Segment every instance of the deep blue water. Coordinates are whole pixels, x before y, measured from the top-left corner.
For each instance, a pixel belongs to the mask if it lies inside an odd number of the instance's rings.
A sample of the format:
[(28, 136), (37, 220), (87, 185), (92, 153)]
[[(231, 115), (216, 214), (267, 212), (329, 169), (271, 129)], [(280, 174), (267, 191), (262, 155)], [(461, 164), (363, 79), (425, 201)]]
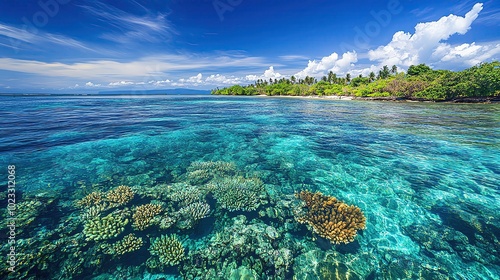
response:
[[(42, 275), (49, 278), (88, 279), (99, 277), (153, 278), (160, 274), (189, 279), (204, 269), (224, 279), (237, 279), (244, 274), (255, 279), (326, 279), (336, 273), (362, 279), (397, 279), (422, 277), (426, 279), (496, 279), (500, 272), (500, 104), (472, 104), (404, 103), (249, 97), (191, 96), (37, 97), (2, 97), (0, 101), (0, 161), (5, 179), (8, 165), (16, 165), (18, 215), (23, 215), (17, 239), (17, 255), (26, 262), (18, 263), (17, 272), (27, 278)], [(224, 161), (235, 165), (243, 178), (258, 177), (265, 185), (268, 195), (276, 201), (253, 211), (230, 212), (220, 208), (210, 193), (206, 198), (213, 211), (192, 230), (151, 228), (144, 236), (144, 247), (124, 258), (105, 255), (98, 247), (100, 242), (84, 242), (83, 219), (75, 202), (91, 191), (107, 191), (122, 184), (145, 190), (159, 185), (179, 183), (191, 163)], [(291, 213), (271, 218), (259, 214), (265, 210), (292, 200), (294, 193), (305, 189), (321, 192), (360, 207), (366, 216), (366, 229), (358, 233), (353, 244), (332, 246), (292, 219)], [(233, 236), (240, 236), (251, 229), (255, 232), (273, 226), (281, 236), (273, 242), (253, 245), (239, 254), (214, 256), (207, 259), (227, 258), (224, 267), (202, 262), (196, 251), (215, 246), (218, 232), (234, 231)], [(143, 265), (149, 255), (150, 235), (179, 234), (186, 249), (185, 260), (178, 265), (154, 270)], [(8, 253), (7, 242), (3, 242), (2, 256)], [(269, 246), (270, 251), (263, 253), (255, 248)], [(278, 256), (268, 261), (264, 255), (274, 253)], [(147, 202), (133, 200), (137, 205)], [(234, 252), (242, 249), (228, 248)]]

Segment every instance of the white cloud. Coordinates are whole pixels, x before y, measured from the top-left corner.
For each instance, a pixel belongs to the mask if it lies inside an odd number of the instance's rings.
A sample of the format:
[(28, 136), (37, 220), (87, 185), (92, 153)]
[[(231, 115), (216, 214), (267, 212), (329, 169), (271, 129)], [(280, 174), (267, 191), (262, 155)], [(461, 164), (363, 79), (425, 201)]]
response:
[(90, 82), (85, 83), (85, 86), (90, 87), (99, 87), (102, 85), (100, 84), (93, 84), (95, 83), (88, 81)]
[(353, 67), (355, 62), (357, 62), (357, 52), (345, 52), (340, 59), (338, 54), (334, 52), (330, 56), (324, 57), (319, 61), (314, 60), (309, 62), (306, 68), (299, 72), (294, 75), (299, 78), (303, 78), (307, 76), (316, 77), (327, 75), (328, 72), (331, 71), (338, 74), (343, 74)]
[(164, 80), (156, 81), (153, 80), (148, 82), (150, 84), (154, 84), (156, 86), (160, 86), (171, 83), (172, 81), (168, 79)]
[(432, 57), (437, 61), (433, 64), (436, 64), (442, 67), (451, 67), (463, 65), (472, 66), (477, 65), (478, 63), (486, 61), (495, 56), (500, 54), (500, 43), (485, 45), (481, 45), (474, 43), (469, 44), (465, 43), (460, 45), (454, 46), (447, 44), (441, 44), (433, 51)]
[(32, 47), (40, 48), (40, 46), (50, 45), (51, 46), (56, 45), (88, 51), (99, 51), (97, 50), (93, 50), (81, 42), (65, 36), (49, 33), (38, 29), (32, 30), (25, 28), (23, 29), (7, 25), (0, 23), (0, 44), (13, 49), (18, 49), (24, 43), (28, 44)]
[(185, 83), (191, 83), (195, 85), (201, 84), (203, 82), (202, 77), (204, 76), (200, 73), (199, 72), (196, 76), (192, 76), (187, 79), (182, 78), (178, 80), (180, 81), (179, 82), (184, 84)]
[(105, 77), (115, 80), (135, 80), (158, 76), (171, 71), (190, 70), (207, 68), (212, 69), (216, 68), (237, 67), (244, 65), (250, 67), (261, 66), (265, 65), (262, 59), (258, 57), (226, 56), (209, 56), (201, 57), (193, 55), (160, 55), (158, 56), (145, 57), (137, 60), (126, 62), (107, 60), (99, 60), (73, 63), (47, 62), (7, 58), (0, 58), (0, 70), (4, 70), (35, 74), (44, 76), (77, 78), (89, 80), (101, 79)]
[(305, 60), (308, 60), (308, 57), (300, 55), (282, 55), (284, 56), (279, 56), (280, 59), (287, 61)]
[(107, 85), (111, 86), (124, 86), (136, 84), (136, 83), (128, 81), (121, 81), (117, 82), (112, 82)]
[(237, 77), (231, 76), (232, 77), (227, 77), (223, 75), (219, 74), (213, 75), (214, 74), (211, 75), (205, 79), (205, 82), (212, 84), (220, 85), (221, 84), (238, 84), (242, 82), (242, 79)]
[(263, 74), (259, 76), (255, 75), (246, 75), (245, 79), (248, 81), (255, 81), (259, 79), (267, 80), (272, 79), (278, 79), (283, 77), (284, 76), (275, 71), (273, 66), (271, 66), (266, 70), (265, 70)]
[(171, 34), (175, 32), (167, 19), (165, 14), (159, 13), (154, 13), (149, 10), (135, 1), (131, 3), (135, 5), (134, 10), (140, 10), (143, 15), (139, 16), (129, 13), (112, 5), (98, 1), (94, 1), (91, 5), (82, 5), (81, 7), (100, 20), (104, 23), (102, 30), (110, 30), (111, 32), (102, 34), (101, 38), (119, 43), (126, 44), (148, 41), (151, 42), (160, 42), (169, 38)]
[(464, 34), (469, 30), (471, 25), (478, 16), (483, 7), (482, 3), (476, 3), (473, 7), (464, 17), (457, 16), (452, 14), (448, 16), (443, 17), (437, 21), (416, 24), (414, 35), (400, 31), (394, 34), (391, 42), (385, 46), (381, 46), (374, 50), (370, 50), (368, 53), (370, 61), (377, 61), (382, 65), (392, 65), (407, 66), (423, 63), (432, 63), (432, 58), (441, 60), (435, 55), (442, 52), (434, 52), (439, 47), (443, 47), (442, 41), (449, 39), (453, 34)]

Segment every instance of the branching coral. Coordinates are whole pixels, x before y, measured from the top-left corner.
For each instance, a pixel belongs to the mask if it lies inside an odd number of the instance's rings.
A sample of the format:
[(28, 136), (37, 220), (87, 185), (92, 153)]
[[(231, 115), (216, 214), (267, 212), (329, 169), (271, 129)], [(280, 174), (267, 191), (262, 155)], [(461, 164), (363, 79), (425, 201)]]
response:
[(103, 194), (100, 192), (92, 192), (80, 200), (76, 201), (76, 205), (80, 207), (87, 207), (97, 205), (101, 202), (103, 198)]
[(249, 211), (257, 209), (266, 197), (266, 194), (264, 186), (261, 180), (257, 178), (245, 178), (241, 177), (227, 177), (214, 181), (210, 188), (213, 192), (214, 196), (221, 207), (230, 211), (235, 211), (240, 210)]
[(121, 214), (117, 214), (112, 213), (102, 218), (100, 217), (96, 217), (87, 221), (84, 226), (84, 230), (83, 231), (86, 236), (86, 241), (92, 240), (96, 241), (113, 238), (118, 236), (124, 229), (125, 225), (129, 223), (128, 219), (124, 219)]
[(111, 246), (111, 250), (108, 252), (118, 256), (121, 255), (138, 250), (142, 247), (143, 243), (143, 242), (142, 238), (138, 237), (137, 238), (134, 234), (130, 234), (126, 236), (122, 239), (123, 240), (117, 242)]
[(175, 184), (170, 187), (168, 197), (173, 201), (177, 202), (181, 206), (185, 206), (204, 199), (205, 195), (200, 189), (196, 187), (183, 184)]
[(179, 214), (182, 219), (177, 223), (177, 226), (182, 229), (186, 229), (190, 228), (194, 225), (201, 219), (206, 217), (210, 212), (210, 205), (205, 202), (197, 202), (180, 209)]
[(111, 202), (120, 204), (122, 205), (127, 203), (134, 198), (134, 193), (130, 187), (121, 185), (114, 189), (109, 191), (106, 195), (106, 199)]
[(134, 228), (141, 230), (143, 230), (151, 225), (151, 222), (153, 218), (157, 215), (161, 213), (162, 209), (163, 208), (159, 205), (155, 204), (147, 204), (137, 207), (133, 215), (133, 224)]
[(179, 264), (183, 260), (184, 256), (184, 248), (181, 243), (178, 239), (176, 235), (167, 236), (163, 235), (151, 241), (152, 244), (149, 249), (150, 253), (154, 256), (158, 257), (160, 262), (164, 265), (171, 266)]
[(228, 175), (232, 175), (236, 173), (236, 167), (234, 163), (232, 163), (221, 161), (209, 161), (205, 162), (195, 162), (191, 163), (187, 170), (187, 178), (191, 183), (196, 184), (203, 184), (218, 176)]
[(324, 195), (319, 192), (313, 193), (306, 191), (302, 191), (295, 196), (304, 201), (308, 212), (304, 216), (296, 217), (300, 223), (306, 223), (310, 225), (317, 234), (324, 238), (329, 239), (333, 244), (348, 243), (353, 241), (358, 229), (365, 229), (366, 225), (366, 219), (361, 209), (355, 206), (346, 204), (338, 200), (334, 197)]
[(102, 203), (100, 204), (94, 205), (84, 209), (82, 212), (81, 217), (82, 220), (85, 220), (92, 219), (99, 216), (102, 212), (106, 210), (107, 206), (107, 204), (106, 203)]

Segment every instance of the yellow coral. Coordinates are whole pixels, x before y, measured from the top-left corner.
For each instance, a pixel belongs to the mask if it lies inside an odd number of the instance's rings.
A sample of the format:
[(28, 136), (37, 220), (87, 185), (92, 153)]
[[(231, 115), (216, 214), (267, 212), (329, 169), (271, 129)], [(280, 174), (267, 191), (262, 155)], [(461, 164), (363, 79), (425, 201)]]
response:
[(134, 220), (133, 224), (134, 228), (141, 230), (143, 230), (151, 225), (151, 221), (154, 217), (155, 216), (161, 213), (162, 209), (161, 205), (153, 204), (146, 204), (138, 207), (136, 209), (133, 215), (133, 220)]
[(110, 239), (116, 237), (123, 232), (125, 225), (128, 224), (128, 219), (123, 219), (120, 214), (114, 214), (112, 213), (102, 218), (100, 217), (96, 217), (87, 221), (84, 226), (84, 230), (83, 231), (86, 236), (86, 240), (88, 241), (92, 240), (97, 241), (106, 239)]
[(130, 187), (121, 185), (114, 189), (109, 191), (106, 195), (106, 198), (108, 201), (120, 204), (125, 204), (132, 200), (134, 196), (134, 193)]
[(87, 207), (99, 204), (102, 201), (103, 195), (101, 192), (92, 192), (80, 200), (76, 201), (76, 205), (80, 207)]
[(116, 255), (124, 255), (124, 254), (138, 250), (142, 247), (143, 243), (143, 242), (142, 238), (138, 237), (137, 238), (134, 234), (130, 234), (126, 236), (121, 240), (112, 245), (112, 252)]
[(176, 235), (168, 236), (163, 235), (158, 238), (152, 240), (152, 244), (149, 250), (152, 255), (158, 257), (161, 264), (171, 266), (179, 264), (184, 257), (184, 248), (181, 243), (178, 239)]
[(361, 209), (353, 205), (349, 206), (343, 202), (338, 200), (334, 197), (324, 195), (319, 192), (313, 193), (306, 191), (302, 191), (295, 196), (304, 201), (308, 211), (304, 216), (296, 218), (301, 223), (306, 223), (310, 225), (317, 234), (324, 238), (328, 239), (335, 244), (345, 243), (346, 244), (353, 241), (358, 229), (365, 229), (366, 225), (366, 219)]

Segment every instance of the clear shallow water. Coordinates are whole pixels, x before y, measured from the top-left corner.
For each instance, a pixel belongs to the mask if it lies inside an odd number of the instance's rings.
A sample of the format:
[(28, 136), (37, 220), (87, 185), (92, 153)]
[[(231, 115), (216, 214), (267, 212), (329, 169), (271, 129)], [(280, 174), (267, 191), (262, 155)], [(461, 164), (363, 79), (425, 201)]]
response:
[[(41, 201), (36, 205), (20, 204), (28, 210), (17, 213), (24, 216), (16, 253), (28, 260), (17, 267), (25, 277), (40, 275), (52, 278), (135, 277), (152, 279), (159, 274), (189, 279), (204, 269), (207, 278), (219, 275), (220, 279), (238, 279), (240, 274), (252, 275), (257, 279), (327, 279), (336, 273), (370, 279), (422, 278), (431, 279), (495, 279), (500, 273), (500, 192), (500, 105), (399, 103), (204, 96), (120, 97), (1, 97), (0, 140), (0, 162), (5, 166), (15, 163), (18, 200)], [(234, 163), (242, 176), (261, 178), (270, 198), (285, 202), (293, 201), (293, 193), (303, 190), (319, 191), (360, 207), (367, 218), (367, 228), (358, 234), (356, 241), (347, 245), (330, 246), (328, 241), (318, 239), (303, 225), (297, 224), (290, 213), (273, 204), (251, 211), (228, 212), (220, 208), (210, 194), (206, 198), (212, 209), (211, 214), (191, 229), (170, 228), (166, 230), (154, 227), (143, 233), (144, 247), (121, 258), (104, 254), (97, 248), (100, 242), (84, 242), (82, 211), (74, 203), (92, 191), (107, 191), (122, 184), (145, 189), (181, 182), (191, 162), (222, 161)], [(186, 250), (186, 259), (178, 265), (159, 270), (148, 268), (143, 264), (148, 257), (149, 237), (172, 233), (179, 235)], [(281, 236), (274, 242), (260, 240), (238, 254), (218, 251), (219, 256), (198, 256), (204, 249), (219, 246), (216, 233), (230, 232), (229, 240), (248, 232), (264, 234), (260, 229), (271, 225)], [(274, 208), (284, 218), (256, 215), (267, 208)], [(219, 258), (227, 260), (222, 268), (208, 261)], [(135, 199), (129, 209), (146, 202)], [(275, 253), (277, 257), (268, 259), (264, 256)], [(7, 255), (8, 248), (4, 244), (2, 254)], [(118, 239), (133, 229), (127, 228)], [(226, 246), (237, 246), (230, 242)]]

